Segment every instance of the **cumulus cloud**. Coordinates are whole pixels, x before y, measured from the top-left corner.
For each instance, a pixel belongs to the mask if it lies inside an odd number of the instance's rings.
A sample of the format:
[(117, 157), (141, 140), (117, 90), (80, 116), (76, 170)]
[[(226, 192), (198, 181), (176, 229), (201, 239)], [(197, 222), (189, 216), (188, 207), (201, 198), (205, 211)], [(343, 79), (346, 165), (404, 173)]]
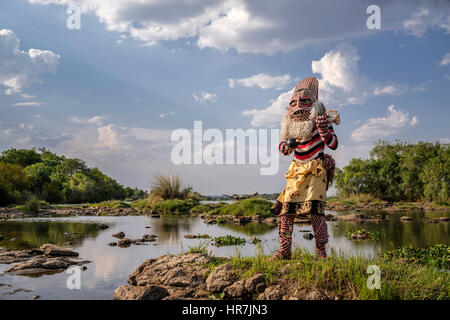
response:
[(393, 104), (388, 107), (388, 113), (386, 117), (374, 118), (369, 119), (365, 124), (358, 128), (353, 131), (351, 135), (351, 139), (355, 141), (361, 141), (376, 140), (380, 138), (386, 137), (397, 133), (404, 128), (411, 127), (417, 125), (419, 121), (415, 115), (411, 119), (408, 113), (400, 109), (396, 110)]
[(4, 91), (7, 95), (16, 94), (20, 94), (23, 87), (34, 81), (38, 81), (38, 75), (46, 73), (55, 73), (60, 60), (60, 56), (48, 50), (43, 50), (31, 48), (28, 51), (20, 50), (20, 40), (14, 32), (8, 29), (0, 29), (0, 85), (6, 88)]
[(112, 124), (108, 124), (108, 125), (97, 128), (98, 136), (98, 141), (97, 146), (102, 149), (121, 150), (129, 149), (131, 146), (126, 142), (126, 138), (127, 134), (125, 128)]
[[(335, 49), (329, 51), (320, 59), (311, 63), (312, 72), (318, 74), (319, 86), (319, 99), (328, 107), (338, 107), (365, 103), (367, 99), (374, 96), (389, 95), (399, 95), (407, 92), (407, 86), (403, 84), (396, 84), (380, 85), (364, 75), (360, 74), (358, 66), (358, 62), (360, 58), (355, 47), (347, 43), (343, 43), (338, 45)], [(251, 109), (243, 111), (243, 115), (252, 117), (251, 124), (254, 126), (274, 126), (278, 124), (287, 107), (292, 93), (292, 89), (279, 95), (277, 99), (273, 100), (268, 107), (261, 109)]]
[(193, 98), (197, 101), (201, 103), (207, 102), (207, 101), (211, 102), (215, 102), (217, 99), (217, 95), (214, 93), (207, 92), (201, 91), (201, 93), (199, 95), (193, 94)]
[(269, 89), (274, 88), (278, 90), (282, 89), (292, 80), (290, 75), (288, 74), (283, 75), (279, 76), (271, 76), (267, 74), (263, 73), (258, 73), (260, 74), (253, 75), (249, 77), (240, 79), (235, 79), (229, 78), (228, 80), (230, 89), (238, 85), (246, 87), (258, 87), (262, 89)]
[[(94, 13), (105, 26), (107, 30), (120, 33), (142, 42), (149, 46), (165, 41), (195, 38), (198, 47), (203, 48), (209, 47), (224, 51), (231, 49), (244, 53), (258, 53), (271, 54), (300, 48), (306, 45), (346, 39), (373, 34), (366, 26), (367, 14), (365, 9), (374, 2), (370, 0), (356, 0), (340, 1), (330, 0), (305, 2), (293, 0), (278, 1), (264, 0), (257, 1), (245, 0), (123, 0), (29, 0), (30, 3), (43, 5), (54, 4), (63, 6), (78, 5), (83, 13)], [(430, 28), (449, 31), (449, 5), (447, 1), (436, 0), (432, 1), (418, 0), (407, 1), (395, 0), (383, 3), (382, 10), (382, 30), (403, 30), (414, 36), (421, 36)], [(353, 19), (342, 19), (349, 16)]]
[(279, 125), (282, 117), (285, 113), (291, 97), (294, 89), (292, 89), (279, 95), (278, 98), (272, 101), (270, 106), (264, 109), (257, 109), (245, 110), (241, 113), (245, 116), (252, 116), (251, 125), (258, 127), (263, 126), (273, 127)]

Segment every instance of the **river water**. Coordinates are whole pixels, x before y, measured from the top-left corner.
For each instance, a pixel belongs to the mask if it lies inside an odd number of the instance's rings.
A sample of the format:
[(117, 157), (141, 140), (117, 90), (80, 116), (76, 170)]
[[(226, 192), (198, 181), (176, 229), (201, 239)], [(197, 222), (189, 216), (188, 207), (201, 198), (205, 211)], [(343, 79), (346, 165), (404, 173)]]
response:
[[(246, 225), (207, 225), (200, 218), (184, 216), (163, 216), (159, 218), (144, 216), (98, 217), (87, 216), (64, 218), (28, 218), (0, 222), (0, 233), (6, 239), (0, 242), (0, 247), (14, 249), (36, 248), (45, 243), (52, 243), (76, 250), (82, 259), (92, 261), (81, 274), (81, 289), (67, 289), (66, 283), (71, 274), (65, 272), (36, 278), (3, 274), (12, 265), (0, 264), (0, 299), (32, 299), (35, 295), (42, 299), (112, 299), (114, 289), (126, 283), (127, 278), (144, 260), (169, 253), (176, 254), (188, 250), (190, 246), (209, 243), (208, 249), (216, 256), (232, 256), (238, 253), (245, 256), (257, 255), (257, 247), (249, 241), (245, 245), (234, 247), (214, 247), (209, 239), (185, 239), (184, 234), (207, 234), (213, 237), (231, 235), (245, 238), (256, 237), (262, 240), (262, 248), (267, 255), (278, 249), (277, 227), (262, 223), (250, 223)], [(380, 222), (355, 223), (339, 221), (328, 221), (329, 240), (328, 251), (332, 248), (345, 254), (370, 256), (405, 245), (412, 245), (416, 247), (426, 247), (436, 244), (449, 244), (449, 222), (433, 223), (418, 221), (425, 217), (434, 217), (449, 216), (449, 212), (431, 213), (416, 212), (406, 213), (390, 213), (390, 219)], [(118, 240), (110, 236), (122, 230), (128, 238), (141, 238), (145, 233), (157, 235), (157, 242), (149, 242), (144, 245), (132, 245), (128, 248), (112, 247), (106, 244)], [(345, 237), (345, 232), (357, 228), (364, 228), (368, 230), (381, 232), (384, 236), (381, 240), (353, 241)], [(303, 238), (305, 231), (312, 231), (311, 225), (295, 224), (293, 241), (294, 246), (304, 247), (312, 252), (314, 248), (314, 240), (309, 241)], [(413, 217), (413, 221), (401, 222), (400, 217), (406, 215)], [(100, 230), (96, 227), (99, 222), (109, 225), (108, 229)], [(68, 232), (73, 233), (71, 246), (66, 244), (69, 239)], [(18, 289), (33, 290), (29, 292), (12, 292)], [(376, 212), (360, 212), (366, 215), (380, 214)], [(333, 215), (339, 213), (328, 211)]]

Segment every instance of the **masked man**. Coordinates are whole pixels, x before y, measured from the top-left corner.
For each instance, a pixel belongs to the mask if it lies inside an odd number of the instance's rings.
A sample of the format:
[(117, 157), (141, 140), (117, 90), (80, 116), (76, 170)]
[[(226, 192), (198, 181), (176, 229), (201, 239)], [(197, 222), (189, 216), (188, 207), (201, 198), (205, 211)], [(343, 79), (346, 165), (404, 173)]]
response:
[(325, 107), (318, 99), (318, 80), (314, 77), (307, 77), (296, 86), (287, 111), (282, 119), (281, 124), (279, 151), (287, 157), (294, 152), (294, 158), (286, 175), (287, 182), (286, 186), (271, 209), (271, 212), (279, 216), (278, 229), (280, 240), (280, 246), (278, 250), (270, 259), (272, 260), (280, 258), (287, 259), (291, 257), (292, 234), (295, 216), (311, 216), (311, 220), (315, 238), (316, 254), (321, 257), (326, 257), (326, 244), (328, 240), (328, 235), (324, 212), (324, 207), (326, 200), (326, 192), (334, 174), (335, 163), (331, 156), (324, 154), (324, 150), (326, 146), (335, 151), (338, 145), (338, 139), (334, 132), (333, 127), (327, 117)]

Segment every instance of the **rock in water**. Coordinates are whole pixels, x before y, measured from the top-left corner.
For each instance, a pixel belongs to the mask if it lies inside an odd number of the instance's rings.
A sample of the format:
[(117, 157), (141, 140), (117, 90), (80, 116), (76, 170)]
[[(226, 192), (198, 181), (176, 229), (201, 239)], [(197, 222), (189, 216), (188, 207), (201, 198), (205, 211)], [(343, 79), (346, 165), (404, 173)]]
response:
[(303, 239), (304, 238), (307, 240), (312, 240), (314, 237), (315, 236), (311, 233), (307, 233), (303, 235)]
[(0, 233), (0, 241), (4, 240), (4, 238)]
[(125, 238), (125, 233), (123, 232), (119, 232), (112, 235), (112, 237), (113, 237), (121, 239)]
[(132, 241), (130, 239), (126, 238), (122, 239), (117, 242), (118, 246), (123, 247), (129, 247), (131, 245)]
[(79, 256), (78, 252), (73, 251), (69, 249), (64, 248), (51, 244), (48, 243), (46, 244), (41, 245), (40, 249), (44, 252), (45, 255), (50, 256)]
[(18, 275), (39, 276), (48, 273), (57, 273), (63, 271), (70, 266), (75, 265), (82, 265), (91, 262), (89, 261), (81, 261), (75, 260), (65, 257), (58, 257), (50, 258), (43, 256), (39, 256), (31, 259), (25, 262), (17, 264), (6, 270), (6, 274), (7, 273)]

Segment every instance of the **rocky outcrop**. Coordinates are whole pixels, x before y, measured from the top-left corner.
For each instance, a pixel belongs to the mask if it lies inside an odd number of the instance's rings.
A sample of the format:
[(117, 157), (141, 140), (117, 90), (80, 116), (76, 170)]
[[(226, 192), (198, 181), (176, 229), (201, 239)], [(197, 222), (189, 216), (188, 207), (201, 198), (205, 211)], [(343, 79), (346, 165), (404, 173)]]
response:
[(3, 249), (0, 253), (0, 264), (7, 264), (21, 262), (26, 261), (38, 255), (44, 255), (43, 251), (37, 249), (25, 250), (9, 250)]
[(57, 273), (64, 271), (68, 267), (74, 265), (83, 265), (90, 262), (77, 259), (73, 259), (73, 257), (78, 257), (78, 253), (72, 250), (47, 243), (42, 245), (40, 249), (20, 250), (6, 250), (4, 249), (0, 251), (0, 263), (4, 264), (19, 263), (6, 270), (6, 273), (18, 275), (40, 276), (41, 274)]
[[(209, 294), (206, 288), (205, 280), (209, 272), (208, 263), (212, 262), (211, 258), (204, 254), (195, 253), (178, 256), (176, 255), (165, 255), (157, 259), (150, 259), (145, 261), (129, 276), (127, 281), (129, 285), (122, 286), (116, 289), (114, 293), (114, 299), (119, 300), (130, 299), (134, 297), (141, 299), (153, 298), (158, 295), (149, 295), (147, 291), (153, 286), (164, 288), (169, 293), (162, 298), (165, 299), (207, 299)], [(164, 292), (160, 289), (159, 293)]]
[(114, 291), (114, 300), (161, 300), (166, 297), (170, 295), (168, 291), (164, 288), (156, 285), (148, 285), (146, 286), (122, 286), (118, 288)]
[[(243, 300), (264, 299), (262, 300), (336, 299), (340, 298), (326, 288), (322, 289), (316, 286), (303, 286), (289, 277), (282, 277), (289, 271), (290, 265), (286, 265), (280, 272), (280, 278), (272, 282), (268, 287), (264, 273), (258, 273), (247, 279), (242, 279), (227, 258), (213, 258), (205, 254), (195, 253), (182, 255), (165, 255), (161, 257), (144, 261), (128, 278), (128, 284), (117, 288), (114, 293), (115, 300), (203, 299), (214, 299), (220, 296), (224, 299)], [(223, 262), (211, 271), (208, 266), (212, 262), (217, 263), (218, 259)]]
[(238, 278), (237, 274), (233, 270), (231, 264), (227, 263), (215, 268), (211, 273), (206, 280), (207, 289), (212, 293), (220, 293), (227, 287), (233, 284)]
[(55, 257), (51, 258), (44, 256), (37, 256), (27, 261), (17, 264), (6, 270), (6, 273), (17, 275), (39, 276), (41, 275), (50, 273), (50, 274), (62, 272), (70, 266), (75, 265), (81, 265), (91, 262), (89, 261), (81, 261), (64, 257)]
[(41, 245), (40, 250), (47, 256), (63, 256), (76, 257), (79, 255), (78, 252), (73, 251), (69, 249), (64, 248), (51, 244), (48, 243), (46, 244)]

